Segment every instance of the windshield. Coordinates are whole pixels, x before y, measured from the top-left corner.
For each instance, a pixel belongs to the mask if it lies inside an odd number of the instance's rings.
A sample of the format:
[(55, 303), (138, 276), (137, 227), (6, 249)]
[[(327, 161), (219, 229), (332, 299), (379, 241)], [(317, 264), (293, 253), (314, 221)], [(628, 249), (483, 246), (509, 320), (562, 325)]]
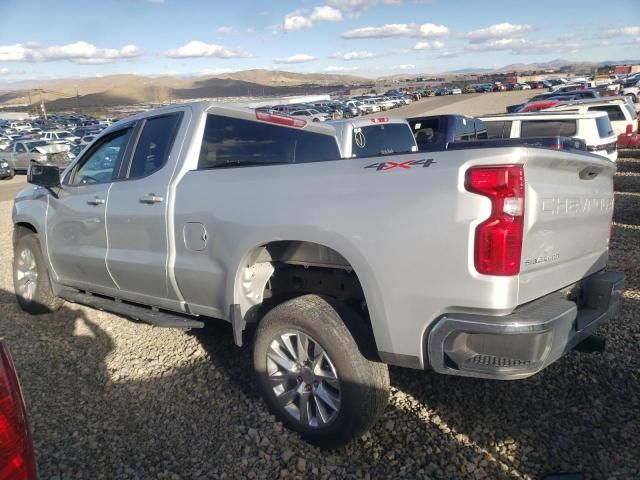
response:
[(352, 152), (354, 157), (362, 157), (403, 153), (408, 153), (416, 150), (414, 137), (410, 127), (406, 124), (381, 124), (368, 126), (354, 129), (353, 134), (353, 143)]
[(28, 148), (42, 147), (43, 146), (49, 145), (49, 143), (45, 141), (34, 141), (32, 142), (25, 143)]
[(71, 134), (67, 132), (61, 132), (57, 134), (58, 136), (58, 138), (66, 138), (71, 137)]

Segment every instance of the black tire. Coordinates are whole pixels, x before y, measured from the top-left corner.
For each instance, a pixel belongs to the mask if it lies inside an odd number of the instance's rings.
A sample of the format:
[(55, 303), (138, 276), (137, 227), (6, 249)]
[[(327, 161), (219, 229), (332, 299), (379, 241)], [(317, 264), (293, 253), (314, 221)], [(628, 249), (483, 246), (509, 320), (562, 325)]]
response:
[[(370, 360), (371, 343), (369, 329), (361, 328), (362, 320), (342, 304), (314, 295), (305, 295), (287, 301), (277, 306), (267, 313), (260, 323), (256, 332), (254, 347), (254, 365), (260, 389), (268, 407), (285, 426), (299, 433), (307, 442), (326, 448), (334, 448), (345, 444), (358, 437), (372, 426), (383, 413), (388, 400), (389, 390), (389, 379), (388, 368), (385, 364)], [(274, 391), (274, 383), (269, 375), (267, 356), (271, 343), (281, 335), (292, 331), (300, 332), (308, 337), (325, 351), (335, 369), (339, 383), (339, 406), (332, 420), (321, 426), (309, 426), (299, 421), (280, 404)], [(300, 376), (293, 380), (293, 385), (300, 385)], [(314, 412), (319, 417), (318, 406)], [(358, 344), (353, 336), (358, 336)]]
[[(21, 309), (31, 314), (36, 315), (50, 313), (58, 310), (64, 302), (53, 293), (47, 267), (42, 254), (38, 239), (34, 233), (30, 232), (20, 236), (17, 242), (14, 250), (13, 271), (14, 289), (17, 301)], [(29, 297), (22, 293), (19, 284), (19, 265), (21, 257), (24, 251), (29, 251), (35, 261), (35, 266), (34, 271), (37, 272), (37, 277), (33, 280), (34, 288), (32, 295)]]

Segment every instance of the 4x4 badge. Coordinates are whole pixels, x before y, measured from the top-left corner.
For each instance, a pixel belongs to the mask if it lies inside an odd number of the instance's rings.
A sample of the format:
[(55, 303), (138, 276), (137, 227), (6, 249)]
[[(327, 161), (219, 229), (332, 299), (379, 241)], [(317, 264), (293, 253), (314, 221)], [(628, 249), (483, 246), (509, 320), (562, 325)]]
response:
[(429, 167), (432, 163), (437, 163), (434, 159), (430, 158), (429, 159), (411, 160), (405, 161), (400, 163), (392, 161), (375, 163), (370, 165), (365, 166), (364, 168), (374, 168), (378, 171), (383, 171), (397, 169), (409, 169), (415, 166)]

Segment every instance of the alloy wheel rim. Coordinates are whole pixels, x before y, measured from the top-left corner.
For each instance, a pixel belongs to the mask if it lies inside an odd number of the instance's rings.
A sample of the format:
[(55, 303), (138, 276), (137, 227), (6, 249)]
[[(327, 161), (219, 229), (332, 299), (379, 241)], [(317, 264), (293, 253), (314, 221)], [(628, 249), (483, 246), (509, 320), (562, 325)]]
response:
[(312, 337), (299, 331), (288, 331), (278, 335), (271, 341), (267, 353), (267, 373), (277, 402), (294, 420), (306, 427), (317, 428), (327, 426), (336, 418), (340, 410), (341, 400), (340, 382), (334, 365), (324, 348)]
[(37, 284), (37, 280), (38, 276), (37, 267), (35, 256), (31, 250), (25, 247), (20, 253), (17, 258), (16, 267), (17, 279), (17, 283), (16, 287), (20, 296), (29, 302), (33, 300)]

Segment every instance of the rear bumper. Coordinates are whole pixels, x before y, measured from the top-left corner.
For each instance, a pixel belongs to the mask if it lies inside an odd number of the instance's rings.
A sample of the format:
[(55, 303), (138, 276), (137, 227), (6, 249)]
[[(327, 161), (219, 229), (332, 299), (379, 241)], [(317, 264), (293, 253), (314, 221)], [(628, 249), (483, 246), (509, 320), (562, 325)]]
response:
[(511, 314), (504, 316), (494, 316), (467, 314), (447, 314), (441, 317), (428, 334), (426, 348), (429, 366), (438, 373), (493, 379), (517, 379), (529, 377), (557, 360), (581, 341), (587, 337), (598, 327), (616, 315), (625, 276), (619, 272), (600, 272), (584, 279), (571, 287), (574, 293), (579, 291), (580, 306), (574, 301), (567, 299), (569, 288), (555, 292), (518, 308)]

